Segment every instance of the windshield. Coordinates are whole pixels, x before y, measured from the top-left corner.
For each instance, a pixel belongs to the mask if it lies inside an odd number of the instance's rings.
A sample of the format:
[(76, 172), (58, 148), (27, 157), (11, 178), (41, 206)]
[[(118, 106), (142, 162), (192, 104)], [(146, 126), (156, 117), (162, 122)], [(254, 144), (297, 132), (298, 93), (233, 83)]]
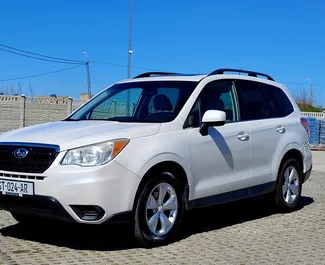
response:
[(101, 120), (125, 122), (159, 122), (159, 123), (172, 121), (176, 117), (191, 94), (199, 82), (185, 81), (148, 81), (146, 82), (138, 82), (115, 84), (89, 101), (67, 119), (68, 121), (91, 120)]

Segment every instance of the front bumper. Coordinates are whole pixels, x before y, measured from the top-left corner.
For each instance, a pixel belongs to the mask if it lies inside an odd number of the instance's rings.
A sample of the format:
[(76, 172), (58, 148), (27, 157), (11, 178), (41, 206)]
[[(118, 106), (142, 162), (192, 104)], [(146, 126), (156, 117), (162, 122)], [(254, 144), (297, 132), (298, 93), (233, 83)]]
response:
[[(34, 183), (35, 190), (35, 194), (32, 198), (6, 195), (0, 195), (0, 208), (9, 211), (30, 214), (35, 214), (47, 218), (53, 218), (68, 222), (91, 224), (101, 224), (109, 222), (120, 221), (129, 221), (122, 216), (128, 217), (132, 210), (136, 191), (140, 182), (140, 178), (125, 168), (115, 161), (113, 161), (101, 167), (85, 168), (77, 166), (54, 166), (44, 173), (44, 180), (29, 180)], [(19, 181), (20, 179), (1, 177), (6, 179)], [(13, 172), (5, 172), (13, 174)]]
[[(0, 209), (12, 212), (21, 213), (28, 215), (33, 215), (40, 216), (41, 218), (57, 220), (67, 223), (71, 224), (75, 224), (80, 223), (74, 219), (55, 198), (51, 197), (37, 195), (32, 198), (24, 198), (12, 196), (6, 196), (0, 194)], [(128, 223), (132, 221), (132, 211), (127, 211), (119, 213), (112, 215), (103, 222), (103, 224), (122, 223)]]
[(35, 195), (33, 198), (23, 198), (15, 196), (0, 195), (0, 208), (12, 212), (16, 212), (25, 214), (30, 215), (37, 215), (46, 218), (57, 219), (66, 222), (70, 223), (75, 221), (62, 206), (56, 199), (52, 197)]

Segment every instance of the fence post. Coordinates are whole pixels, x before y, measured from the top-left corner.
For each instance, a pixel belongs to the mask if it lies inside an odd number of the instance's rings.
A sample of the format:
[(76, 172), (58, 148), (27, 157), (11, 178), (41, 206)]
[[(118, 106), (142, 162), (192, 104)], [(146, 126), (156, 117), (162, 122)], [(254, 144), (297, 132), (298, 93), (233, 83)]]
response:
[(68, 97), (68, 110), (67, 108), (68, 114), (67, 113), (68, 117), (72, 112), (72, 104), (73, 100), (72, 97)]
[(21, 96), (20, 103), (20, 128), (21, 128), (25, 127), (26, 111), (26, 96), (22, 94)]
[(114, 117), (118, 116), (117, 115), (117, 102), (114, 100), (112, 100), (113, 105), (113, 109)]

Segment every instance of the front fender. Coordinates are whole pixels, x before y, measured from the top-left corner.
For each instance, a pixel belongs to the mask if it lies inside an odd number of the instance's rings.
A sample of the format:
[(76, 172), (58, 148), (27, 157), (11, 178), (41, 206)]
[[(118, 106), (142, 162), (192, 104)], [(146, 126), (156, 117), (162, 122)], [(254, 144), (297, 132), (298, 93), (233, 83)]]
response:
[(187, 133), (183, 131), (176, 132), (137, 139), (131, 141), (127, 147), (127, 152), (122, 151), (116, 158), (116, 161), (141, 178), (154, 166), (160, 163), (170, 161), (179, 164), (184, 170), (186, 174), (191, 194), (192, 180), (193, 180), (191, 166), (192, 158), (188, 141)]
[(189, 186), (192, 178), (192, 174), (191, 169), (189, 163), (184, 160), (179, 155), (171, 153), (163, 153), (158, 155), (157, 155), (146, 162), (143, 166), (139, 171), (138, 176), (141, 178), (154, 166), (160, 163), (165, 162), (174, 162), (180, 165), (184, 170), (188, 179), (189, 184)]

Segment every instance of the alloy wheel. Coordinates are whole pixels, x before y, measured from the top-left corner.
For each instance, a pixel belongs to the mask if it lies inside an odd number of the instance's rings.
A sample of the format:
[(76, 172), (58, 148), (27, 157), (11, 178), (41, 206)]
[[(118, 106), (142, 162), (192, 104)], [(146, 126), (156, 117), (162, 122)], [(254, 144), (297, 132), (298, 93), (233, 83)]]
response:
[(282, 186), (282, 191), (283, 197), (285, 201), (288, 205), (292, 205), (295, 202), (299, 195), (300, 191), (299, 175), (295, 167), (291, 166), (285, 170), (284, 175), (284, 182)]
[(155, 186), (150, 193), (146, 205), (146, 221), (149, 228), (152, 233), (158, 236), (163, 236), (167, 234), (171, 229), (175, 223), (177, 217), (178, 211), (178, 202), (176, 193), (174, 189), (170, 184), (163, 182)]

